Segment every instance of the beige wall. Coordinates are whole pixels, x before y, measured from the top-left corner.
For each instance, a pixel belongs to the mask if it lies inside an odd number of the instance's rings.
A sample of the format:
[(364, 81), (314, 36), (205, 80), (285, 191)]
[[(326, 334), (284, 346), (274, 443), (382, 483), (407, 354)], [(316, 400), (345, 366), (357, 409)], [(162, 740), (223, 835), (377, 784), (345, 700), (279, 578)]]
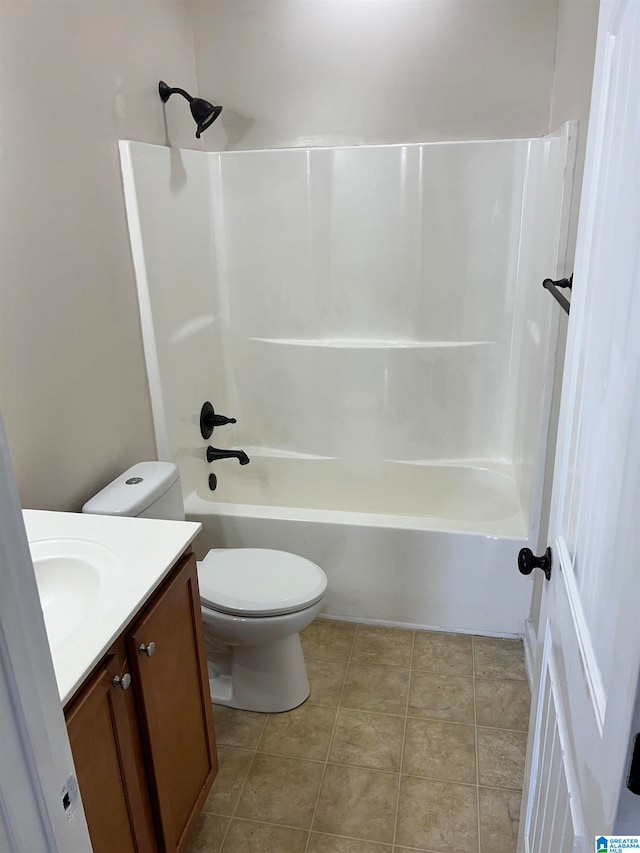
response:
[[(594, 62), (599, 6), (599, 0), (560, 0), (558, 12), (558, 23), (555, 72), (550, 115), (550, 127), (555, 128), (570, 119), (579, 119), (579, 132), (575, 180), (577, 190), (581, 189), (584, 164)], [(573, 261), (578, 218), (579, 196), (577, 191), (571, 217), (568, 256)]]
[(135, 461), (156, 456), (139, 327), (137, 302), (119, 172), (118, 137), (195, 147), (194, 127), (184, 102), (167, 104), (167, 127), (156, 90), (160, 77), (175, 85), (196, 89), (191, 25), (181, 2), (122, 2), (2, 0), (0, 12), (0, 404), (24, 506), (74, 510), (101, 485)]
[(191, 0), (199, 84), (202, 97), (224, 104), (222, 116), (203, 138), (209, 150), (224, 149), (542, 136), (548, 129), (555, 54), (557, 0)]
[[(129, 464), (155, 453), (116, 143), (119, 138), (210, 149), (538, 135), (549, 129), (558, 9), (556, 0), (212, 0), (189, 3), (151, 0), (0, 0), (0, 401), (24, 506), (76, 510), (93, 491)], [(557, 80), (553, 93), (552, 128), (584, 106), (593, 0), (561, 0)], [(160, 77), (225, 105), (222, 117), (197, 143), (185, 103), (172, 98), (166, 109), (166, 125), (155, 89)]]

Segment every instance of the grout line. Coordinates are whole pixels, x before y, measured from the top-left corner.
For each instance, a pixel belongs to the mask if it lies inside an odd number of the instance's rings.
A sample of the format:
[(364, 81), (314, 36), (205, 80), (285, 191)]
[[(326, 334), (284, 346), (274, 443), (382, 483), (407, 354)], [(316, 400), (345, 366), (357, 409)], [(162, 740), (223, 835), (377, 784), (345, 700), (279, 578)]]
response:
[[(274, 823), (273, 821), (265, 820), (260, 820), (255, 818), (241, 817), (234, 818), (239, 821), (261, 825), (266, 825), (279, 828), (291, 829), (304, 832), (310, 832), (303, 827), (291, 824), (281, 823)], [(224, 815), (215, 815), (221, 817), (229, 817)]]
[(437, 717), (432, 717), (418, 716), (414, 714), (408, 713), (407, 716), (412, 719), (426, 723), (439, 723), (445, 725), (469, 727), (473, 728), (474, 724), (473, 720), (469, 721), (460, 721)]
[[(330, 760), (316, 759), (303, 756), (272, 752), (262, 752), (257, 753), (262, 756), (290, 759), (294, 761), (334, 766), (338, 767), (364, 769), (375, 773), (379, 773), (389, 775), (396, 775), (401, 771), (377, 767), (373, 767), (370, 765)], [(401, 775), (417, 778), (443, 782), (453, 785), (457, 785), (465, 787), (476, 787), (476, 782), (466, 782), (444, 777), (429, 775), (423, 775), (416, 773), (405, 772)], [(499, 790), (520, 790), (518, 789), (503, 788)], [(484, 785), (480, 787), (493, 787), (497, 789), (496, 786), (490, 786)], [(327, 751), (330, 751), (331, 742)]]
[[(356, 836), (349, 836), (336, 833), (330, 833), (318, 831), (314, 831), (314, 834), (330, 839), (337, 838), (343, 840), (360, 842), (381, 849), (390, 848), (390, 844), (386, 842), (379, 842)], [(310, 836), (312, 832), (301, 827), (282, 823), (274, 823), (269, 821), (253, 819), (253, 818), (240, 817), (235, 819), (241, 822), (255, 824), (259, 826), (268, 826), (279, 829), (281, 828), (294, 830), (300, 832), (305, 832)], [(442, 853), (433, 849), (419, 848), (409, 845), (403, 845), (402, 849), (404, 849), (418, 853)], [(230, 816), (212, 813), (212, 816), (224, 818), (231, 821)]]
[(519, 734), (527, 735), (528, 730), (522, 729), (514, 729), (510, 728), (493, 726), (482, 725), (477, 728), (486, 729), (492, 731), (503, 731), (512, 733)]
[(333, 764), (338, 762), (327, 762), (327, 758), (312, 758), (305, 756), (296, 755), (289, 753), (282, 753), (262, 750), (257, 752), (258, 755), (279, 758), (285, 758), (297, 761), (306, 762), (323, 765), (327, 763)]
[[(405, 665), (382, 663), (378, 663), (370, 661), (365, 661), (349, 659), (349, 662), (359, 666), (372, 666), (381, 667), (387, 669), (405, 669), (409, 668)], [(335, 663), (344, 663), (346, 662), (344, 658), (325, 658), (315, 657), (312, 655), (305, 655), (305, 661), (315, 661)], [(427, 673), (431, 671), (423, 671)], [(510, 679), (514, 681), (518, 679)]]
[[(268, 721), (271, 715), (269, 714), (265, 714), (265, 719), (254, 749), (253, 750), (253, 757), (249, 765), (246, 775), (240, 788), (236, 802), (231, 814), (229, 816), (229, 821), (226, 829), (220, 844), (220, 851), (222, 853), (233, 820), (237, 811), (240, 802), (255, 759), (256, 758), (258, 745), (264, 733)], [(241, 714), (246, 712), (235, 709)]]
[(355, 708), (344, 706), (308, 702), (308, 704), (314, 707), (333, 709), (337, 709), (338, 708), (343, 711), (357, 713), (365, 713), (377, 716), (389, 717), (403, 719), (405, 715), (403, 714), (396, 714), (388, 712), (383, 712), (360, 708)]
[(392, 849), (395, 849), (398, 826), (398, 817), (401, 788), (403, 763), (405, 746), (409, 704), (413, 667), (413, 661), (415, 646), (415, 639), (416, 633), (415, 630), (412, 634), (411, 652), (409, 664), (409, 679), (407, 685), (407, 694), (406, 698), (403, 731), (400, 755), (397, 792), (392, 841)]
[[(440, 782), (450, 786), (454, 786), (468, 788), (475, 788), (478, 786), (473, 782), (462, 782), (457, 780), (453, 780), (449, 778), (444, 778), (436, 776), (425, 776), (414, 773), (409, 773), (405, 772), (400, 775), (409, 778)], [(389, 771), (374, 771), (377, 772), (391, 772)]]
[[(449, 725), (466, 727), (478, 725), (478, 728), (485, 729), (492, 731), (503, 731), (518, 734), (527, 734), (528, 729), (519, 729), (502, 726), (490, 725), (484, 724), (480, 725), (472, 721), (453, 720), (440, 717), (431, 717), (408, 713), (406, 715), (407, 717), (425, 722), (437, 722)], [(404, 719), (405, 714), (396, 714), (388, 712), (373, 711), (367, 708), (363, 708), (308, 702), (308, 704), (314, 707), (333, 709), (339, 708), (342, 711), (356, 713), (364, 713), (384, 717), (390, 717), (398, 719)], [(221, 742), (220, 746), (228, 748), (246, 749), (242, 747), (232, 747)]]
[(515, 793), (522, 793), (522, 788), (515, 788), (501, 787), (494, 785), (485, 785), (487, 784), (478, 786), (482, 789), (485, 789), (499, 791), (507, 791)]
[[(356, 841), (382, 849), (391, 847), (389, 843), (375, 841), (357, 836), (349, 836), (337, 833), (330, 833), (318, 831), (313, 831), (318, 835), (331, 839), (336, 838), (349, 841)], [(275, 823), (268, 821), (242, 817), (236, 819), (243, 822), (252, 823), (259, 825), (265, 825), (276, 828), (282, 828), (305, 832), (311, 835), (311, 831), (299, 826)], [(440, 853), (438, 851), (404, 845), (403, 848), (418, 853)], [(224, 815), (214, 815), (218, 817), (229, 817)]]
[(316, 815), (321, 792), (328, 764), (328, 759), (333, 742), (334, 735), (337, 725), (338, 717), (341, 707), (342, 698), (347, 678), (354, 645), (357, 632), (357, 626), (353, 636), (341, 688), (334, 722), (331, 734), (329, 740), (325, 760), (311, 820), (307, 842), (304, 849), (304, 853), (308, 853), (309, 846), (311, 841), (311, 835)]
[(486, 680), (495, 681), (502, 681), (511, 683), (524, 684), (529, 685), (527, 678), (519, 678), (503, 676), (487, 675), (481, 676), (475, 676), (482, 681)]

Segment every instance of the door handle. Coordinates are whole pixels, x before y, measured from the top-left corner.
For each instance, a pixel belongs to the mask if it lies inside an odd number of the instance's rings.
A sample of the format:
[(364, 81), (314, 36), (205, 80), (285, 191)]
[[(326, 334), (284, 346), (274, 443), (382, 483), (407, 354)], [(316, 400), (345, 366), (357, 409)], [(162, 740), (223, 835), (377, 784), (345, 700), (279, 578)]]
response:
[(524, 548), (519, 551), (518, 558), (518, 567), (521, 574), (526, 575), (531, 574), (534, 568), (541, 568), (543, 571), (548, 582), (551, 577), (552, 555), (551, 547), (548, 547), (544, 555), (539, 556), (535, 556), (530, 548)]
[(640, 795), (640, 732), (634, 737), (633, 749), (629, 766), (627, 781), (627, 787), (634, 795)]
[(125, 673), (123, 676), (117, 675), (113, 678), (112, 682), (113, 686), (119, 687), (121, 689), (125, 691), (130, 687), (132, 679), (130, 673)]

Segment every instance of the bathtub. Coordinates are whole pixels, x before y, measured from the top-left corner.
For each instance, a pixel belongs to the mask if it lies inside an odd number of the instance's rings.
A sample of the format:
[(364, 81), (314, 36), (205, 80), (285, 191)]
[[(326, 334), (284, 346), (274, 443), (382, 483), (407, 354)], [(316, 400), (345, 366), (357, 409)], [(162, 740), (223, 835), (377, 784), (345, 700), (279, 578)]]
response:
[(246, 448), (252, 463), (241, 467), (231, 460), (216, 464), (219, 486), (213, 493), (207, 486), (208, 469), (199, 465), (182, 472), (186, 517), (204, 525), (195, 545), (199, 559), (212, 547), (263, 547), (290, 551), (311, 559), (325, 570), (329, 583), (323, 614), (328, 617), (365, 623), (502, 636), (521, 636), (529, 606), (532, 582), (517, 572), (517, 552), (526, 542), (526, 524), (519, 507), (517, 487), (508, 467), (485, 462), (465, 465), (422, 462), (388, 461), (371, 468), (345, 465), (343, 460), (294, 454), (280, 455), (256, 448)]
[[(188, 517), (204, 524), (197, 544), (200, 554), (212, 547), (265, 547), (296, 552), (320, 564), (330, 579), (324, 614), (345, 620), (508, 636), (524, 633), (532, 582), (517, 572), (518, 548), (538, 538), (558, 313), (539, 282), (565, 273), (561, 252), (569, 202), (575, 134), (569, 125), (548, 138), (216, 152), (187, 151), (122, 141), (123, 175), (158, 456), (179, 465)], [(206, 400), (236, 423), (216, 429), (209, 443), (200, 436), (199, 411)], [(229, 459), (206, 465), (206, 446), (243, 448), (252, 459), (247, 467)], [(211, 470), (219, 477), (216, 491), (207, 489)]]

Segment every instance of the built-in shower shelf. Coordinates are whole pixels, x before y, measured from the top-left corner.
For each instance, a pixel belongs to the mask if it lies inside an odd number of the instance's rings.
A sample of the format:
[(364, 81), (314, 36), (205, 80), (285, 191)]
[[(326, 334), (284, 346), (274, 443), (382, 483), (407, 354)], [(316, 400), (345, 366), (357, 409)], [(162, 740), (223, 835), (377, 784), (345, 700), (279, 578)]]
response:
[(265, 343), (291, 346), (322, 347), (340, 349), (439, 349), (482, 346), (494, 343), (491, 341), (460, 341), (456, 340), (448, 341), (393, 340), (387, 339), (378, 340), (370, 339), (313, 339), (253, 337), (249, 340)]
[(302, 461), (331, 461), (336, 459), (336, 457), (316, 454), (306, 452), (289, 450), (281, 448), (261, 445), (245, 445), (245, 452), (251, 457), (258, 456), (264, 458), (288, 459)]

